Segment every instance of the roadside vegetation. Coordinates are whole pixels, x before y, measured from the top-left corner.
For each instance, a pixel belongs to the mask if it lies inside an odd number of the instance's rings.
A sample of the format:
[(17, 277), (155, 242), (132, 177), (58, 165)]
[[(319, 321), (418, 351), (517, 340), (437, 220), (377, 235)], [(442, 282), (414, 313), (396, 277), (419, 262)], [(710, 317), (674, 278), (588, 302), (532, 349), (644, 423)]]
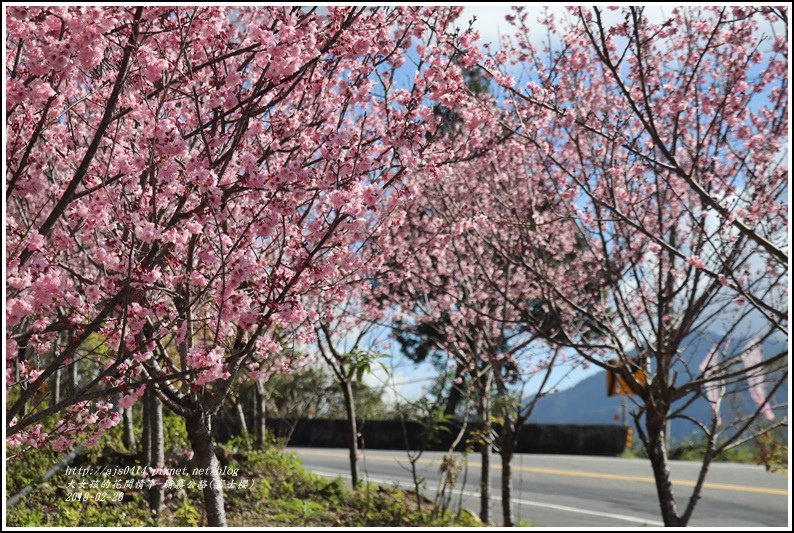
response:
[[(469, 527), (482, 525), (479, 519), (471, 512), (438, 511), (429, 501), (422, 501), (421, 511), (417, 509), (414, 493), (395, 486), (384, 486), (363, 482), (355, 492), (350, 489), (347, 480), (322, 477), (304, 469), (300, 460), (270, 438), (262, 449), (252, 449), (245, 438), (237, 437), (218, 447), (219, 462), (229, 471), (239, 469), (239, 479), (249, 480), (249, 487), (226, 490), (228, 522), (230, 526), (286, 527), (291, 526), (402, 526), (406, 527), (451, 526)], [(7, 509), (7, 524), (14, 527), (35, 526), (84, 527), (119, 526), (154, 526), (185, 527), (206, 525), (200, 489), (189, 487), (166, 490), (163, 509), (157, 519), (149, 510), (144, 490), (132, 488), (69, 488), (71, 482), (78, 482), (81, 477), (63, 470), (45, 482), (39, 483), (46, 471), (58, 461), (58, 455), (45, 450), (31, 450), (26, 461), (12, 461), (7, 471), (7, 494), (14, 495), (33, 482), (34, 488), (18, 504)], [(97, 447), (89, 449), (71, 463), (71, 467), (133, 466), (137, 464), (136, 456), (122, 451), (121, 430), (107, 433)], [(187, 438), (177, 426), (177, 417), (166, 417), (167, 430), (173, 443), (167, 455), (166, 467), (175, 468), (190, 464), (179, 450), (179, 441)], [(135, 475), (87, 476), (83, 479), (123, 483)], [(191, 476), (173, 476), (173, 483), (189, 482)], [(86, 500), (69, 500), (69, 494), (82, 493)], [(120, 501), (114, 501), (116, 491), (121, 493)]]
[[(788, 468), (788, 442), (785, 428), (781, 427), (771, 432), (761, 435), (756, 438), (733, 447), (715, 456), (711, 461), (718, 462), (730, 462), (763, 465), (769, 472), (780, 472), (786, 475)], [(703, 439), (688, 438), (672, 444), (669, 454), (671, 460), (701, 461), (705, 455), (706, 443)], [(626, 458), (638, 458), (647, 459), (648, 455), (640, 443), (626, 450), (619, 456)]]

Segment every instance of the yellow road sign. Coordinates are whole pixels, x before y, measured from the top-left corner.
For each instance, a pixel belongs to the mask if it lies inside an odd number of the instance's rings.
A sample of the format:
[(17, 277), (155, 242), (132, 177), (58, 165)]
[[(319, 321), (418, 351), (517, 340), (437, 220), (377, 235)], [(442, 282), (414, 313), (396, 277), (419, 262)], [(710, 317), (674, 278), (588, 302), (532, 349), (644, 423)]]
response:
[[(634, 393), (624, 377), (624, 376), (615, 371), (607, 370), (606, 376), (607, 380), (607, 396), (624, 395), (632, 395)], [(642, 358), (636, 357), (628, 359), (628, 366), (636, 381), (641, 385), (646, 384), (646, 376)], [(609, 361), (609, 365), (616, 368), (622, 363), (619, 359), (614, 359)]]

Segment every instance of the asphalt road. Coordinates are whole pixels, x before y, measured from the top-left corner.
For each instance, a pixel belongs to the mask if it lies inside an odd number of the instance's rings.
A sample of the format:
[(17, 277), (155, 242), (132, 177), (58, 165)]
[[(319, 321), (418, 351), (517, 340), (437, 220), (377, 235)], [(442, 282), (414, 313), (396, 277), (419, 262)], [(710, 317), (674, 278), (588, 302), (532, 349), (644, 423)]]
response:
[[(513, 486), (514, 520), (524, 520), (538, 527), (568, 526), (573, 527), (611, 527), (662, 526), (651, 469), (647, 460), (588, 456), (517, 454), (513, 462)], [(727, 463), (718, 463), (711, 466), (701, 498), (690, 522), (690, 526), (756, 526), (785, 527), (788, 523), (788, 477), (780, 473), (768, 473), (761, 466)], [(366, 451), (361, 465), (362, 475), (379, 484), (413, 487), (405, 452), (385, 450)], [(323, 475), (348, 477), (347, 449), (291, 448), (301, 458), (308, 469)], [(698, 464), (684, 461), (671, 461), (671, 472), (680, 509), (691, 490), (698, 472)], [(463, 506), (475, 511), (479, 511), (479, 455), (470, 455), (467, 485), (463, 489)], [(425, 452), (418, 463), (420, 471), (427, 481), (427, 495), (432, 497), (437, 487), (440, 452)], [(494, 522), (501, 523), (500, 478), (499, 456), (492, 457), (491, 488), (491, 515)]]

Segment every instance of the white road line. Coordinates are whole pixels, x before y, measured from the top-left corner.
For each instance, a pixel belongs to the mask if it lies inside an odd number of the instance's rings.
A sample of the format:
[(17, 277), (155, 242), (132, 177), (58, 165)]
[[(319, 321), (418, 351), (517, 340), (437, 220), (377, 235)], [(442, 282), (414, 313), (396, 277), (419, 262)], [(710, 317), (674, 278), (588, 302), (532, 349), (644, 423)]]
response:
[[(624, 515), (583, 509), (561, 505), (530, 500), (513, 498), (512, 501), (517, 504), (552, 509), (567, 512), (614, 519), (638, 524), (648, 526), (664, 526), (663, 522), (655, 520)], [(391, 485), (395, 484), (408, 487), (413, 489), (413, 483), (408, 481), (391, 480), (369, 477), (365, 477), (369, 481), (385, 485)], [(326, 477), (337, 477), (350, 478), (350, 474), (329, 472), (314, 470), (310, 470), (314, 473)], [(468, 496), (479, 497), (481, 493), (470, 491), (463, 491), (462, 494)], [(492, 496), (491, 500), (501, 500), (500, 496)], [(456, 491), (457, 495), (462, 492)], [(310, 468), (307, 464), (303, 466)]]
[[(610, 518), (634, 523), (647, 526), (664, 526), (663, 522), (654, 520), (634, 517), (618, 514), (595, 511), (548, 503), (538, 502), (529, 500), (517, 499), (513, 499), (512, 501), (519, 504), (547, 508), (574, 513)], [(474, 493), (478, 496), (480, 494)]]

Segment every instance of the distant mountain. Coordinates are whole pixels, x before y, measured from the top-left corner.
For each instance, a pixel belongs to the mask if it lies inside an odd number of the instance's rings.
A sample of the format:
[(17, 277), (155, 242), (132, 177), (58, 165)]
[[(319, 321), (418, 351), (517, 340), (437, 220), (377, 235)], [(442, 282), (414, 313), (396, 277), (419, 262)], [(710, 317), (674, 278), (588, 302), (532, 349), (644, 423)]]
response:
[[(586, 378), (570, 388), (547, 396), (539, 400), (530, 422), (534, 423), (563, 424), (613, 424), (620, 423), (622, 402), (626, 400), (627, 410), (627, 424), (634, 425), (630, 414), (635, 406), (631, 398), (624, 398), (619, 396), (607, 397), (606, 378), (604, 371)], [(692, 343), (688, 348), (688, 365), (680, 364), (681, 368), (676, 368), (680, 375), (685, 376), (689, 366), (689, 371), (696, 371), (700, 363), (710, 351), (715, 339), (706, 338), (702, 341)], [(734, 403), (722, 402), (721, 415), (724, 420), (729, 420), (738, 412), (750, 413), (754, 405), (748, 393), (742, 393)], [(706, 422), (711, 420), (712, 413), (710, 403), (699, 397), (684, 411), (691, 417)], [(679, 441), (699, 432), (694, 424), (686, 420), (674, 420), (671, 425), (671, 434), (674, 441)], [(786, 349), (786, 343), (779, 341), (769, 341), (762, 346), (763, 356), (768, 357)], [(775, 403), (787, 402), (787, 384), (783, 384), (775, 396)]]

